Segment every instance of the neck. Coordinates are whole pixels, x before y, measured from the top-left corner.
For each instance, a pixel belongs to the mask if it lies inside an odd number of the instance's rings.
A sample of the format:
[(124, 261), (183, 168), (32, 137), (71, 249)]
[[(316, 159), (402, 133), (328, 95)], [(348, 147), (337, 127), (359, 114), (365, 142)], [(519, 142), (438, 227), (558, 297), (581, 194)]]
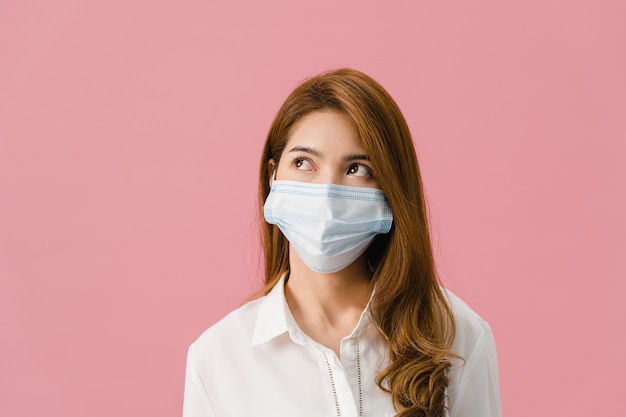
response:
[(294, 318), (303, 331), (315, 340), (331, 348), (338, 353), (341, 339), (350, 334), (356, 325), (371, 295), (370, 274), (365, 256), (361, 256), (358, 260), (340, 271), (328, 274), (318, 273), (311, 270), (300, 260), (295, 251), (290, 250), (290, 271), (289, 278), (285, 287), (285, 295), (290, 309)]

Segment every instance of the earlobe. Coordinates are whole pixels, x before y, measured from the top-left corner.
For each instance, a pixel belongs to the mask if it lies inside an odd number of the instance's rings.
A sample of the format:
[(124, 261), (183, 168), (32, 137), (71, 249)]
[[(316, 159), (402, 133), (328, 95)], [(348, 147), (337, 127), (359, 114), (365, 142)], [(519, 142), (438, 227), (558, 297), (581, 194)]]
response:
[(272, 187), (273, 183), (276, 166), (275, 161), (272, 159), (271, 158), (268, 162), (268, 166), (267, 167), (268, 171), (269, 183), (270, 188)]

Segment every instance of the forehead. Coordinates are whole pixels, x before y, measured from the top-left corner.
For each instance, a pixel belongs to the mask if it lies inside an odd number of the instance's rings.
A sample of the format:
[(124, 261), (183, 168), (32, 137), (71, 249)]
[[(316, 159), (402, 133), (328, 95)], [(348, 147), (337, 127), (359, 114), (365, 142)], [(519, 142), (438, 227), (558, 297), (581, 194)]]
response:
[(334, 111), (319, 111), (308, 114), (295, 123), (290, 132), (286, 146), (287, 150), (294, 146), (313, 146), (323, 148), (335, 148), (334, 151), (339, 151), (343, 148), (351, 148), (351, 151), (363, 149), (359, 135), (356, 128), (348, 116), (342, 113)]

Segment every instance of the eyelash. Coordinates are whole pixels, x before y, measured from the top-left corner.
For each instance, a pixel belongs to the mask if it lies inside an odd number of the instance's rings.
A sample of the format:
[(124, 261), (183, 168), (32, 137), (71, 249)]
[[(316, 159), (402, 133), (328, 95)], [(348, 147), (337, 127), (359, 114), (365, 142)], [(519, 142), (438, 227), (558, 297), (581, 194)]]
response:
[(358, 176), (370, 176), (372, 175), (372, 171), (370, 167), (364, 164), (357, 163), (350, 165), (347, 171), (348, 172), (350, 172), (353, 168), (357, 167), (357, 171), (361, 169), (362, 168), (364, 168), (366, 172), (364, 175), (355, 175)]
[(299, 164), (302, 163), (306, 162), (312, 165), (313, 165), (311, 161), (306, 158), (302, 157), (295, 157), (293, 160), (292, 164), (296, 169), (300, 169), (300, 168)]

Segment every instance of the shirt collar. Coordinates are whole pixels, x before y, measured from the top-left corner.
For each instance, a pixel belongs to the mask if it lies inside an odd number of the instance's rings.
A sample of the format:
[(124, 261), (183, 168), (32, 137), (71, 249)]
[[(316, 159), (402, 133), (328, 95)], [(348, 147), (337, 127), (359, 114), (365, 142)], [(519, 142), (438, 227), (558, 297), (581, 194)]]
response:
[(255, 346), (266, 342), (289, 331), (288, 323), (286, 314), (288, 310), (284, 293), (284, 286), (286, 275), (285, 273), (274, 286), (270, 292), (262, 299), (255, 326), (251, 342), (251, 346)]
[[(284, 287), (288, 271), (279, 280), (268, 294), (262, 299), (251, 341), (251, 346), (256, 346), (267, 342), (287, 332), (295, 343), (302, 345), (309, 343), (312, 340), (300, 329), (292, 315), (287, 304), (284, 291)], [(371, 298), (361, 315), (357, 325), (349, 337), (355, 336), (368, 326), (372, 321), (369, 305), (370, 307)]]

